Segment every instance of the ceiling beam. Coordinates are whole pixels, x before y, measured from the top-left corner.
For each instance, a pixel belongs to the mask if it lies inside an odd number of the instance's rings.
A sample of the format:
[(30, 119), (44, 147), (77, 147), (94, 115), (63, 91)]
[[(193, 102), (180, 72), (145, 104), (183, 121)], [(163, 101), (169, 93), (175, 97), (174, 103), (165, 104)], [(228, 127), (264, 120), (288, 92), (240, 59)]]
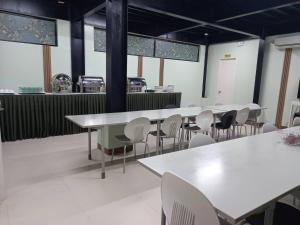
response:
[(140, 1), (134, 0), (129, 0), (129, 5), (134, 7), (139, 8), (150, 11), (158, 13), (176, 18), (187, 21), (193, 22), (200, 25), (205, 26), (209, 26), (223, 30), (235, 33), (240, 34), (251, 37), (252, 38), (259, 38), (259, 36), (255, 34), (250, 33), (239, 30), (234, 29), (217, 24), (201, 20), (196, 18), (192, 18), (192, 17), (179, 14), (175, 12), (171, 12), (166, 10), (166, 9), (153, 8), (153, 7), (147, 5), (146, 2), (140, 3)]
[(264, 13), (276, 10), (280, 10), (280, 9), (293, 6), (298, 5), (300, 4), (300, 1), (296, 1), (298, 2), (289, 3), (273, 7), (270, 7), (265, 9), (254, 11), (247, 13), (241, 14), (234, 16), (217, 20), (216, 22), (220, 23), (223, 22), (231, 20), (233, 20), (241, 18), (248, 16)]
[(94, 14), (95, 14), (99, 11), (105, 8), (106, 6), (106, 2), (104, 2), (94, 8), (90, 10), (84, 14), (84, 17), (88, 17), (93, 15)]

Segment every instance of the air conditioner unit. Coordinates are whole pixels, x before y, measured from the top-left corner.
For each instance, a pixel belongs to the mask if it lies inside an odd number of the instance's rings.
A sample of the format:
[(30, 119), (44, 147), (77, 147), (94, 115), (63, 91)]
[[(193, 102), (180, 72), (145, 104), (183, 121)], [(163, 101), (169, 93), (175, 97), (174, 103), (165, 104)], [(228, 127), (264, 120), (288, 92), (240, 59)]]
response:
[(278, 38), (274, 40), (274, 44), (278, 49), (295, 48), (299, 48), (300, 46), (300, 36), (292, 36), (288, 37)]

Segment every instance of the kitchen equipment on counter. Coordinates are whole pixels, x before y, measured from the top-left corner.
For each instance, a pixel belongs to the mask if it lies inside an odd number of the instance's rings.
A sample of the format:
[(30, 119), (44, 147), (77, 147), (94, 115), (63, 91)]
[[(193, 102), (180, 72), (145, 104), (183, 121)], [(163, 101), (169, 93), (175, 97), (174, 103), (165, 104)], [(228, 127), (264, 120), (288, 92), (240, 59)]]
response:
[(90, 93), (105, 92), (105, 83), (103, 77), (85, 76), (83, 75), (79, 77), (79, 82), (78, 80), (77, 86), (79, 89), (81, 93)]
[(146, 88), (147, 90), (147, 84), (145, 78), (135, 77), (128, 77), (127, 80), (127, 91), (130, 92), (143, 92), (143, 88)]
[(56, 75), (52, 77), (52, 92), (57, 93), (71, 93), (72, 91), (72, 79), (69, 75), (61, 73), (62, 74), (56, 74)]

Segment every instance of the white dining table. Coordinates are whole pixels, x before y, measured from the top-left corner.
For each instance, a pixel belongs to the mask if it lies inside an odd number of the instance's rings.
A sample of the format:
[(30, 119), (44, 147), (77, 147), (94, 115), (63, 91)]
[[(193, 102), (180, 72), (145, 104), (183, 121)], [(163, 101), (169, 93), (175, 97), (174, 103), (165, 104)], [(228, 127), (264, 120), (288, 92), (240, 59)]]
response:
[[(208, 199), (212, 204), (220, 216), (224, 218), (229, 222), (234, 224), (246, 218), (254, 213), (265, 210), (265, 225), (271, 225), (273, 222), (273, 214), (276, 201), (296, 189), (300, 186), (300, 146), (291, 146), (284, 143), (283, 138), (290, 133), (300, 134), (300, 127), (295, 127), (269, 133), (246, 137), (223, 142), (181, 151), (138, 160), (140, 164), (159, 176), (161, 176), (166, 172), (170, 172), (185, 180), (200, 190)], [(165, 224), (165, 217), (162, 212), (162, 224)]]
[[(106, 126), (119, 125), (126, 124), (132, 120), (141, 117), (145, 117), (152, 121), (157, 121), (157, 131), (160, 131), (161, 125), (161, 121), (175, 114), (180, 114), (182, 117), (182, 123), (184, 126), (185, 119), (188, 118), (197, 116), (201, 111), (206, 110), (212, 110), (214, 117), (215, 122), (217, 117), (215, 116), (223, 113), (225, 111), (217, 109), (213, 106), (208, 106), (204, 107), (189, 107), (185, 108), (163, 109), (156, 110), (134, 111), (130, 112), (110, 113), (96, 114), (84, 115), (80, 115), (66, 116), (66, 118), (82, 128), (88, 128), (88, 139), (89, 159), (91, 159), (91, 129), (96, 129), (100, 130)], [(102, 169), (101, 176), (104, 180), (105, 176), (105, 160), (104, 149), (102, 145), (101, 154), (101, 167)], [(159, 148), (160, 132), (157, 132), (158, 134), (156, 138), (156, 153), (159, 153)], [(184, 134), (184, 129), (182, 129), (180, 146), (182, 147)], [(213, 129), (213, 133), (215, 133), (215, 129)]]

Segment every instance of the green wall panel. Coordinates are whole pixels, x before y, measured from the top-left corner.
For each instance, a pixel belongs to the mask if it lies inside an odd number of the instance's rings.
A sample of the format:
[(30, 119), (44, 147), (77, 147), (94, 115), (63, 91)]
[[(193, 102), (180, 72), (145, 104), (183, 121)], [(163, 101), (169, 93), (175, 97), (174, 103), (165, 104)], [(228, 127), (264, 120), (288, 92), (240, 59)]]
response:
[(156, 46), (155, 57), (163, 58), (180, 60), (193, 61), (198, 61), (199, 53), (199, 46), (187, 44), (178, 43), (166, 41), (158, 40), (156, 40)]
[(57, 44), (56, 31), (56, 21), (52, 20), (42, 19), (33, 17), (14, 14), (4, 13), (6, 12), (0, 12), (0, 40), (18, 42), (35, 44), (48, 45), (52, 46)]
[[(146, 38), (142, 36), (134, 35), (128, 35), (128, 55), (140, 55), (148, 57), (154, 57), (170, 59), (190, 61), (196, 62), (199, 61), (199, 47), (198, 45), (179, 43), (176, 42), (159, 40), (154, 38)], [(105, 52), (106, 50), (106, 31), (98, 28), (94, 28), (94, 51)]]

